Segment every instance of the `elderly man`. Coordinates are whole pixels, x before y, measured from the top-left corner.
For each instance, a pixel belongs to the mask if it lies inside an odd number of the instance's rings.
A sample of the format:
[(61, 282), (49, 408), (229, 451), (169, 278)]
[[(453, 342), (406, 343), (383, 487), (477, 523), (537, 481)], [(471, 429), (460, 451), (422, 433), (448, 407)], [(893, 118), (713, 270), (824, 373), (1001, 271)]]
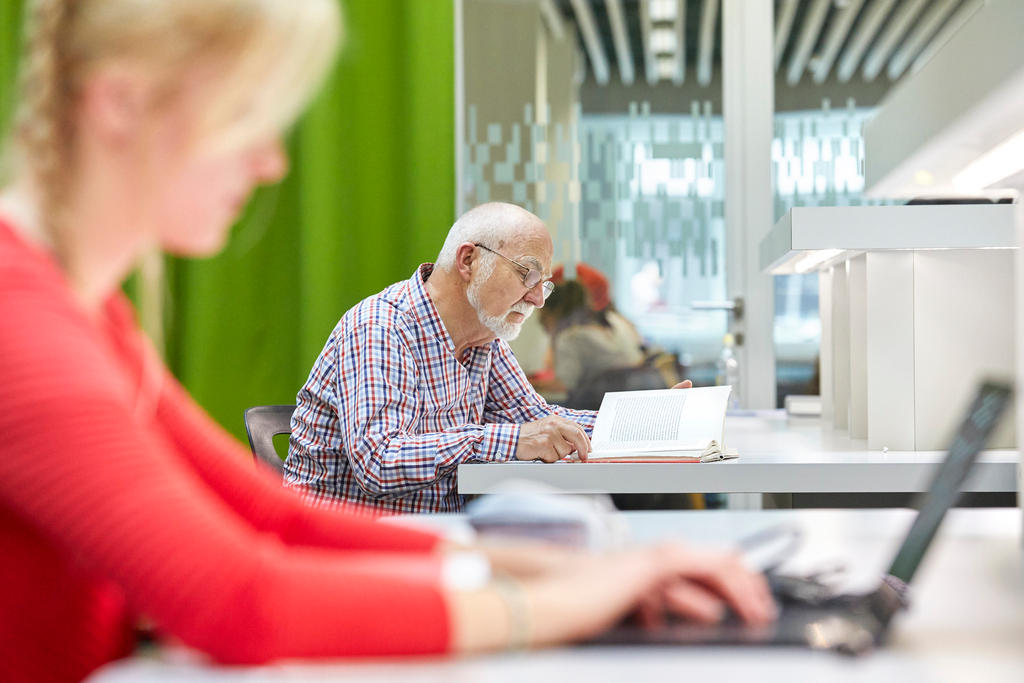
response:
[(537, 460), (552, 462), (572, 453), (586, 460), (595, 413), (549, 405), (531, 387), (506, 342), (516, 337), (523, 322), (550, 294), (551, 237), (541, 219), (512, 204), (488, 203), (468, 211), (452, 226), (435, 264), (422, 264), (409, 280), (394, 284), (350, 309), (335, 327), (298, 396), (285, 472), (286, 484), (299, 487), (315, 502), (349, 501), (388, 512), (441, 512), (462, 510), (463, 500), (456, 488), (456, 467), (463, 462)]

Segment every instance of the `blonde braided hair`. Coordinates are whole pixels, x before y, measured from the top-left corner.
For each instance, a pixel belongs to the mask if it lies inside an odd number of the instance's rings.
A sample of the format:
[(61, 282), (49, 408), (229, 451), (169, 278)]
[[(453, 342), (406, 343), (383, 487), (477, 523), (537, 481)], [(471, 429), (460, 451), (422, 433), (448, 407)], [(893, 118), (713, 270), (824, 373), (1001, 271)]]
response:
[(14, 148), (16, 168), (27, 175), (40, 202), (40, 226), (61, 260), (60, 218), (63, 196), (68, 184), (66, 150), (70, 147), (71, 136), (68, 116), (71, 87), (67, 80), (68, 72), (61, 49), (65, 42), (63, 34), (73, 3), (63, 0), (30, 0), (27, 10), (26, 29), (20, 75), (20, 99), (14, 122)]

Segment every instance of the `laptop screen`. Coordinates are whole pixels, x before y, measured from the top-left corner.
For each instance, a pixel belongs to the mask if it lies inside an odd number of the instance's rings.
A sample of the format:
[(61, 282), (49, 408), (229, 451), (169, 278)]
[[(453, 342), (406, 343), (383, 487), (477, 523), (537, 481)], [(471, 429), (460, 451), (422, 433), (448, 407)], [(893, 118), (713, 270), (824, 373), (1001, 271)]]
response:
[(940, 467), (928, 490), (918, 501), (917, 507), (919, 512), (891, 566), (889, 574), (907, 583), (912, 579), (947, 510), (954, 504), (970, 469), (997, 423), (1009, 400), (1012, 391), (1009, 385), (986, 381), (979, 389), (965, 420), (958, 430), (945, 460)]

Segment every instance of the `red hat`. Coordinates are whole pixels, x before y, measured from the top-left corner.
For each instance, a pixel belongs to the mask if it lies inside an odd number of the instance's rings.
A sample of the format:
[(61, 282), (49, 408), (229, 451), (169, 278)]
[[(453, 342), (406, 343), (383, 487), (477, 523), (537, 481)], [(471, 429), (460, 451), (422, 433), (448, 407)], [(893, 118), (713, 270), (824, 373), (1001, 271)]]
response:
[[(609, 290), (610, 286), (607, 277), (598, 270), (584, 263), (577, 263), (576, 268), (576, 278), (587, 290), (591, 305), (595, 311), (601, 311), (608, 307), (611, 302)], [(564, 267), (560, 265), (555, 268), (551, 280), (557, 284), (561, 284), (564, 280)]]

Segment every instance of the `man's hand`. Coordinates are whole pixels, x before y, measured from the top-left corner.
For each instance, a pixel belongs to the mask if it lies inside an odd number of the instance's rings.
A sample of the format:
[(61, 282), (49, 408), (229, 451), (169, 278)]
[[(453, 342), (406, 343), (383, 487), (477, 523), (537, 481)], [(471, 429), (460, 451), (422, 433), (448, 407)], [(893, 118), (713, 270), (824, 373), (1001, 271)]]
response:
[(539, 459), (545, 462), (554, 462), (575, 451), (580, 459), (585, 462), (590, 451), (590, 439), (580, 425), (568, 419), (552, 415), (539, 420), (521, 425), (515, 458), (519, 460), (529, 461)]
[(672, 387), (674, 389), (679, 389), (692, 388), (692, 381), (687, 379), (679, 383)]

